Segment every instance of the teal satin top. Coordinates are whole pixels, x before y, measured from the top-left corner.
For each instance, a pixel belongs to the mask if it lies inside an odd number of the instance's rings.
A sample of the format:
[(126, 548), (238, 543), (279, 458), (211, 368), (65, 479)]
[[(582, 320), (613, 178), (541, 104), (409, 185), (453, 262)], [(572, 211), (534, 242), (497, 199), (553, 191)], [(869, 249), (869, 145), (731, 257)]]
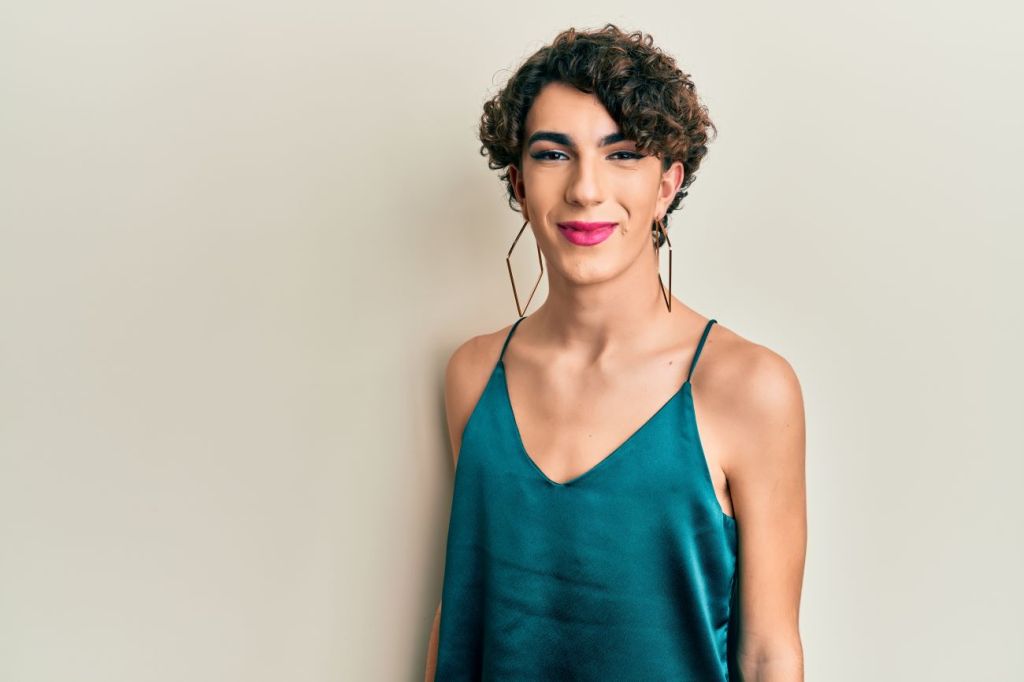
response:
[(709, 319), (694, 353), (685, 384), (629, 438), (589, 470), (565, 483), (552, 482), (525, 452), (509, 399), (502, 356), (521, 318), (512, 325), (491, 376), (464, 429), (456, 469), (445, 556), (435, 680), (691, 680), (704, 682), (728, 679), (734, 666), (737, 528), (734, 518), (724, 513), (716, 497), (698, 433), (690, 379), (713, 322)]

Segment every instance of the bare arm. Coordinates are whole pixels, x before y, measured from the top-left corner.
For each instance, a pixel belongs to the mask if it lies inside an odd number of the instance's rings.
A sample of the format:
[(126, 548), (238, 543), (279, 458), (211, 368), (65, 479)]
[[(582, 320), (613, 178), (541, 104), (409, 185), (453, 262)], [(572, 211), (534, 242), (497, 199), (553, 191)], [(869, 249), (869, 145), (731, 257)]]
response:
[[(482, 371), (486, 368), (496, 350), (488, 348), (487, 343), (481, 343), (482, 337), (474, 337), (455, 350), (448, 362), (446, 370), (444, 392), (446, 415), (454, 465), (457, 465), (463, 430), (476, 403), (484, 390), (487, 376), (481, 381)], [(439, 637), (439, 628), (442, 604), (440, 601), (435, 613), (430, 635), (426, 659), (425, 682), (432, 682), (435, 678)]]
[(434, 682), (436, 670), (438, 640), (438, 636), (441, 608), (440, 602), (435, 613), (427, 650), (425, 677), (425, 682)]
[(803, 682), (803, 653), (798, 621), (806, 549), (805, 422), (800, 384), (790, 365), (779, 355), (758, 345), (751, 354), (747, 378), (734, 397), (735, 438), (726, 466), (739, 533), (739, 635), (737, 658), (742, 682)]

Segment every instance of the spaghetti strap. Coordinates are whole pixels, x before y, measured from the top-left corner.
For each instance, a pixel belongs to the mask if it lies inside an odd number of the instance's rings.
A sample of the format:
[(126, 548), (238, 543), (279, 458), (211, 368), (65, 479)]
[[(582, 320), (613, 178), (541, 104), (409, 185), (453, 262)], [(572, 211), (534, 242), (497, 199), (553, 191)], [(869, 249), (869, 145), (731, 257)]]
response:
[(687, 383), (689, 383), (693, 372), (712, 325), (717, 321), (714, 319), (710, 319), (706, 325), (695, 352), (687, 377)]
[(498, 360), (500, 364), (503, 360), (504, 353), (507, 346), (511, 337), (519, 323), (524, 319), (526, 319), (526, 316), (518, 318), (514, 324), (511, 327), (507, 335), (501, 350)]
[[(720, 506), (699, 437), (693, 397), (688, 382), (614, 450), (593, 451), (584, 435), (580, 445), (603, 457), (580, 474), (582, 460), (570, 467), (564, 446), (548, 460), (553, 472), (558, 459), (565, 467), (551, 479), (532, 457), (522, 438), (510, 397), (507, 376), (500, 359), (464, 426), (453, 482), (441, 595), (443, 604), (437, 637), (436, 680), (695, 680), (717, 682), (736, 679), (736, 633), (741, 630), (737, 520)], [(616, 637), (612, 647), (598, 632)], [(681, 371), (680, 347), (674, 361)]]

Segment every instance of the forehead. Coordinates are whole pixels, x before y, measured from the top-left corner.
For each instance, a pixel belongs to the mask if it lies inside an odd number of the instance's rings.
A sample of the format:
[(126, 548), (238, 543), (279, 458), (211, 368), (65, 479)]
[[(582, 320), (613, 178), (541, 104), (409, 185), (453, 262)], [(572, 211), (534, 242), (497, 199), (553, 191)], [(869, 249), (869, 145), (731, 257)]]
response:
[(525, 137), (528, 138), (531, 132), (538, 130), (549, 130), (571, 133), (587, 133), (583, 139), (597, 139), (597, 136), (618, 131), (619, 127), (595, 94), (583, 92), (570, 85), (559, 82), (552, 82), (545, 85), (532, 103), (525, 122)]

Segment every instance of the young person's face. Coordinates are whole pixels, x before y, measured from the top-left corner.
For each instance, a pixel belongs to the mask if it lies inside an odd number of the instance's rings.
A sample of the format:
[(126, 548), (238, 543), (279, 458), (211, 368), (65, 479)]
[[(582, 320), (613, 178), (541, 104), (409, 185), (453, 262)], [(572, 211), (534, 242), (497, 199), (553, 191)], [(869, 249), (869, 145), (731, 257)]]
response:
[[(567, 84), (553, 81), (545, 86), (533, 102), (526, 120), (523, 152), (519, 167), (510, 166), (510, 177), (525, 218), (530, 221), (535, 236), (548, 262), (558, 273), (573, 280), (593, 282), (614, 276), (647, 251), (653, 251), (651, 228), (656, 218), (664, 216), (683, 180), (683, 163), (676, 161), (663, 174), (661, 159), (653, 155), (639, 156), (634, 141), (621, 138), (621, 130), (594, 94), (586, 94)], [(614, 223), (613, 227), (580, 234), (558, 224), (573, 221)]]

